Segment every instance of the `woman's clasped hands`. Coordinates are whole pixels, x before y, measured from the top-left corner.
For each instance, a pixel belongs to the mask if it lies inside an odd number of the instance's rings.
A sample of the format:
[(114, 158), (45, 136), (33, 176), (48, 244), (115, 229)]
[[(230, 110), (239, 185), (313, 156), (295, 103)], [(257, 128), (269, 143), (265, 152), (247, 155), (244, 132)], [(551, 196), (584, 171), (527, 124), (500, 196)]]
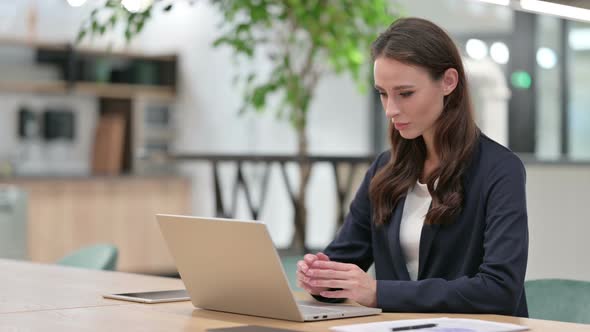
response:
[(296, 274), (298, 286), (313, 295), (319, 295), (328, 298), (346, 298), (368, 307), (377, 307), (376, 291), (377, 283), (371, 276), (356, 265), (331, 261), (328, 256), (320, 252), (316, 254), (306, 254), (302, 260), (298, 261)]

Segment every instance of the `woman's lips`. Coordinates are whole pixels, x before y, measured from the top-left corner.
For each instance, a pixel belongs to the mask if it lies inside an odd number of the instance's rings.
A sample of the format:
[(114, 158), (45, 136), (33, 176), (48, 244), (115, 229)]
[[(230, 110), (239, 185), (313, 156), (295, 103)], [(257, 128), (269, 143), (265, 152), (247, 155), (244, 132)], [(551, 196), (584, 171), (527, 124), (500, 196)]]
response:
[(409, 126), (409, 123), (394, 123), (395, 128), (398, 130), (402, 130)]

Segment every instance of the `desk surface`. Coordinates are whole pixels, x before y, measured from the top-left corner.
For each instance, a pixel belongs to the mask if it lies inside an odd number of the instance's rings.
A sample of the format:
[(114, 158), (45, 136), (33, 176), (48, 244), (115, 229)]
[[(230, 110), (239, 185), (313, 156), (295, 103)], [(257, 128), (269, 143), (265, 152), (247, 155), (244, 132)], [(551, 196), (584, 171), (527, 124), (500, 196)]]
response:
[(7, 260), (0, 259), (0, 314), (45, 310), (100, 306), (109, 306), (120, 305), (125, 302), (103, 299), (101, 295), (107, 293), (114, 293), (147, 290), (182, 289), (185, 285), (178, 279), (164, 278), (117, 272), (88, 270), (54, 265), (49, 265)]
[(123, 273), (85, 270), (55, 266), (4, 260), (0, 260), (0, 332), (7, 328), (11, 331), (109, 331), (203, 331), (212, 328), (246, 325), (263, 325), (303, 331), (327, 331), (330, 326), (380, 321), (447, 316), (473, 318), (526, 325), (533, 331), (590, 331), (590, 325), (575, 324), (493, 315), (414, 314), (389, 313), (376, 316), (307, 323), (299, 323), (196, 309), (188, 302), (153, 304), (138, 304), (122, 301), (103, 299), (101, 295), (105, 293), (117, 292), (174, 289), (183, 288), (182, 282), (176, 279), (146, 276)]

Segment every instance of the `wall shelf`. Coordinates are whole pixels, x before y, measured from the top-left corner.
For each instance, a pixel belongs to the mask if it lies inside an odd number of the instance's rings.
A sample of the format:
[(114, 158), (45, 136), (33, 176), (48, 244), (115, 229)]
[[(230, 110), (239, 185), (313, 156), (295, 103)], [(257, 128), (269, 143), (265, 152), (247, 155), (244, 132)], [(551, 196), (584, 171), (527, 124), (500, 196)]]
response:
[(68, 92), (67, 86), (67, 82), (60, 80), (58, 81), (39, 82), (35, 81), (0, 81), (0, 92), (25, 93), (55, 94), (64, 94)]
[(177, 56), (173, 54), (155, 55), (129, 51), (110, 51), (81, 47), (66, 43), (51, 43), (24, 39), (5, 37), (0, 37), (0, 48), (6, 46), (26, 47), (34, 50), (35, 64), (57, 68), (60, 77), (52, 81), (25, 81), (18, 79), (3, 78), (0, 82), (0, 92), (5, 92), (63, 94), (71, 92), (107, 98), (125, 98), (132, 99), (140, 94), (145, 97), (157, 99), (170, 100), (176, 97), (176, 80)]
[(39, 48), (43, 48), (57, 50), (68, 50), (68, 43), (65, 42), (63, 43), (45, 42), (31, 39), (17, 38), (9, 36), (0, 36), (0, 45), (13, 46), (20, 47)]
[(110, 57), (120, 57), (144, 59), (152, 59), (166, 61), (173, 61), (177, 58), (175, 54), (151, 54), (143, 52), (128, 50), (106, 50), (101, 48), (82, 46), (77, 46), (70, 42), (48, 42), (30, 39), (18, 38), (7, 36), (0, 36), (0, 45), (22, 47), (60, 51), (64, 51), (73, 50), (79, 54), (91, 56)]
[(79, 82), (74, 84), (73, 91), (79, 94), (86, 94), (106, 98), (119, 98), (132, 99), (140, 96), (144, 98), (168, 101), (173, 101), (175, 98), (175, 90), (171, 87), (161, 87), (145, 85), (114, 83), (105, 84), (103, 83)]
[(0, 81), (0, 92), (17, 93), (61, 94), (66, 94), (71, 93), (81, 95), (87, 95), (95, 97), (108, 98), (116, 98), (133, 99), (139, 96), (148, 99), (167, 101), (173, 101), (175, 98), (175, 92), (173, 88), (169, 87), (161, 87), (145, 85), (141, 85), (114, 83), (104, 84), (106, 83), (81, 82), (75, 83), (71, 86), (65, 81), (59, 80), (57, 81), (40, 82), (32, 81)]
[[(0, 93), (21, 93), (27, 95), (55, 95), (62, 96), (64, 100), (71, 96), (86, 96), (97, 99), (99, 112), (94, 129), (90, 166), (93, 175), (108, 175), (113, 176), (138, 172), (173, 171), (173, 167), (161, 163), (151, 162), (149, 158), (151, 154), (160, 155), (166, 153), (172, 144), (174, 134), (154, 137), (146, 126), (161, 126), (174, 133), (173, 105), (176, 98), (177, 64), (177, 54), (147, 54), (131, 51), (110, 51), (78, 46), (70, 43), (46, 42), (0, 36), (0, 49), (7, 51), (0, 54), (3, 58), (1, 63), (7, 70), (0, 81)], [(36, 118), (28, 109), (20, 119)], [(61, 124), (57, 123), (53, 128)]]

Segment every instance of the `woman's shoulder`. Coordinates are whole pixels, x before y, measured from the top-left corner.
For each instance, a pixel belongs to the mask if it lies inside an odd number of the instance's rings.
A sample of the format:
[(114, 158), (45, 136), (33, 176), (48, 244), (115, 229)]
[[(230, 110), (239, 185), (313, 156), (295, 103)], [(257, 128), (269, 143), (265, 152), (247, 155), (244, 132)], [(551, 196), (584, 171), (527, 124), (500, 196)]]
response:
[(478, 168), (483, 168), (488, 170), (488, 171), (504, 169), (520, 169), (524, 170), (524, 165), (519, 157), (512, 151), (508, 148), (490, 138), (482, 133), (480, 135), (478, 145), (475, 153), (478, 166)]
[(376, 168), (380, 168), (382, 167), (388, 163), (391, 157), (391, 151), (389, 150), (385, 150), (377, 155), (377, 156), (373, 162), (373, 164)]
[(509, 159), (513, 158), (520, 159), (517, 155), (507, 147), (497, 142), (485, 135), (482, 132), (479, 136), (479, 146), (482, 157), (493, 158), (497, 159), (498, 158), (509, 158)]

